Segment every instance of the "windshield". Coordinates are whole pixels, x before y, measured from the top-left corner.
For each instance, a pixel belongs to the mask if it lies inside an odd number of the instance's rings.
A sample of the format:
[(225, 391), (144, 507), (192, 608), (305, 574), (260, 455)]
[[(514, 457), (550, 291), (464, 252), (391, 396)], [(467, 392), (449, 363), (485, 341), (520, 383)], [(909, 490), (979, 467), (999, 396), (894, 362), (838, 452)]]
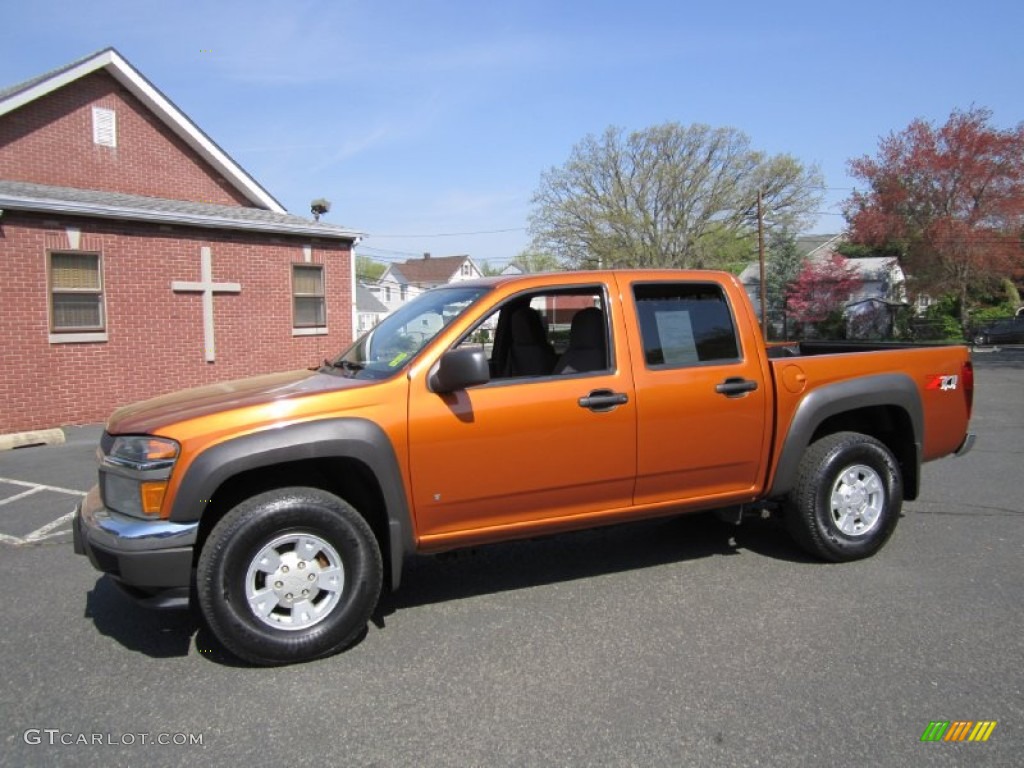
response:
[(401, 307), (360, 338), (345, 352), (333, 361), (325, 361), (325, 368), (353, 378), (380, 379), (389, 377), (401, 370), (446, 326), (489, 289), (485, 286), (461, 287), (454, 286), (434, 289), (419, 296)]

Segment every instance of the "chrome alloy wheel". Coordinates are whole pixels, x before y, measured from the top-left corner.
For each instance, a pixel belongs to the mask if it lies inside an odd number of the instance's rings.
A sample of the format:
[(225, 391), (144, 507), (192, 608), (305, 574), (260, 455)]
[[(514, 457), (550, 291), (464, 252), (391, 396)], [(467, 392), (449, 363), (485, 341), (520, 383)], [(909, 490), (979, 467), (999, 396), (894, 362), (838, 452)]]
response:
[(861, 536), (871, 531), (877, 525), (885, 505), (885, 487), (879, 474), (867, 465), (854, 465), (846, 468), (841, 472), (832, 489), (830, 502), (832, 519), (839, 530), (844, 534), (852, 537)]
[(267, 625), (276, 629), (299, 630), (310, 627), (322, 621), (339, 605), (344, 585), (344, 566), (336, 549), (319, 536), (307, 533), (290, 533), (275, 538), (258, 551), (247, 569), (245, 585), (247, 603), (254, 616)]

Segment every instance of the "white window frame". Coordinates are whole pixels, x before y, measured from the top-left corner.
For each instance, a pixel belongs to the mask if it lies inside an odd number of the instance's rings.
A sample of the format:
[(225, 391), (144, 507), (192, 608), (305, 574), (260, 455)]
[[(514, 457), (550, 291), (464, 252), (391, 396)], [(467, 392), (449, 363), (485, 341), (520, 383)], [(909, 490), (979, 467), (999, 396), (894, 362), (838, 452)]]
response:
[[(302, 262), (291, 264), (292, 327), (292, 336), (326, 335), (328, 331), (328, 326), (326, 292), (326, 270), (325, 265)], [(323, 324), (311, 325), (299, 325), (297, 321), (296, 302), (297, 298), (318, 298), (322, 302), (323, 312)], [(319, 271), (321, 294), (297, 293), (295, 285), (295, 277), (299, 269)]]
[[(46, 252), (46, 260), (48, 339), (50, 344), (104, 342), (108, 341), (107, 325), (106, 296), (104, 281), (104, 268), (102, 254), (98, 252), (60, 249)], [(67, 255), (91, 257), (96, 259), (98, 289), (55, 289), (53, 282), (53, 257)], [(56, 322), (54, 299), (55, 294), (75, 295), (73, 294), (96, 295), (98, 299), (100, 322), (99, 326), (93, 327), (80, 326), (76, 327), (58, 328)]]

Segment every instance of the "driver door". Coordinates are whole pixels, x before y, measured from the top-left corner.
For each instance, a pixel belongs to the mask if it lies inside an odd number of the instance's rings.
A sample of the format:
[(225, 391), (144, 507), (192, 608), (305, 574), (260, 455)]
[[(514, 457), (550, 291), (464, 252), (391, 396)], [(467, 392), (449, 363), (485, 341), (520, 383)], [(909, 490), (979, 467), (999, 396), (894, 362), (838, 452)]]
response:
[[(453, 546), (464, 540), (481, 541), (548, 527), (553, 521), (631, 505), (636, 466), (636, 413), (621, 316), (610, 310), (603, 284), (582, 289), (539, 291), (513, 297), (466, 336), (459, 344), (483, 344), (491, 359), (492, 381), (444, 396), (429, 391), (424, 374), (411, 382), (409, 431), (411, 484), (417, 527), (423, 548)], [(572, 354), (573, 318), (585, 309), (591, 320), (601, 312), (604, 351), (592, 365)], [(544, 337), (531, 341), (513, 338), (509, 316), (526, 305), (540, 314)], [(550, 342), (555, 365), (549, 370), (533, 367), (550, 356), (539, 346)], [(575, 367), (565, 362), (575, 358)]]

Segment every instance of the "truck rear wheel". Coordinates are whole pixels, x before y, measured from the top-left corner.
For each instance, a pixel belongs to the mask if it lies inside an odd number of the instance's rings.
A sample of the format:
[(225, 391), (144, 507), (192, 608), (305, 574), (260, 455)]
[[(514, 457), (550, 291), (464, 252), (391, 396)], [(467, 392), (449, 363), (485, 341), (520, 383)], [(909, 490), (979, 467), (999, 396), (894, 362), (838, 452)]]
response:
[(269, 665), (310, 660), (338, 651), (352, 642), (365, 627), (380, 594), (383, 567), (379, 548), (369, 525), (351, 506), (338, 497), (318, 489), (293, 487), (261, 493), (238, 505), (216, 524), (202, 549), (197, 566), (197, 591), (200, 608), (209, 626), (224, 646), (241, 658), (257, 664)]
[(788, 495), (785, 512), (787, 528), (798, 544), (809, 553), (829, 561), (842, 562), (866, 558), (878, 551), (890, 537), (898, 521), (902, 504), (902, 480), (899, 467), (890, 450), (875, 438), (855, 432), (840, 432), (825, 437), (810, 445), (801, 463), (795, 487)]

